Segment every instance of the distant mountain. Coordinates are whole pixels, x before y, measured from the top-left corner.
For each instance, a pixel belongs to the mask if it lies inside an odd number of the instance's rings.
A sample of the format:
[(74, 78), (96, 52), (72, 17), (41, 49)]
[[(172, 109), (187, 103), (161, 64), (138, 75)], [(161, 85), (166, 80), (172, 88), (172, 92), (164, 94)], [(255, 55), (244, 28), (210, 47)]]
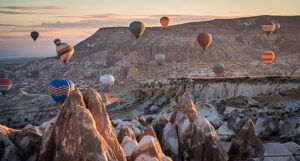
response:
[[(1, 68), (0, 75), (11, 78), (16, 81), (40, 81), (32, 83), (39, 86), (37, 90), (45, 89), (45, 87), (53, 78), (68, 78), (74, 81), (76, 85), (83, 88), (89, 86), (100, 87), (99, 76), (103, 74), (113, 74), (117, 80), (116, 85), (112, 90), (119, 93), (123, 91), (125, 93), (139, 82), (150, 79), (159, 79), (172, 77), (189, 76), (215, 76), (211, 68), (214, 63), (223, 63), (225, 66), (225, 76), (250, 75), (259, 75), (279, 73), (296, 74), (300, 74), (300, 16), (257, 16), (255, 17), (250, 17), (231, 19), (219, 19), (203, 22), (194, 22), (171, 26), (166, 29), (159, 27), (147, 27), (145, 32), (138, 40), (133, 36), (127, 27), (100, 28), (95, 34), (76, 45), (74, 55), (66, 65), (53, 57), (34, 60), (22, 65), (2, 66)], [(207, 32), (212, 33), (213, 39), (211, 46), (204, 52), (197, 42), (198, 33)], [(262, 30), (261, 26), (269, 21), (279, 22), (282, 30), (268, 37)], [(261, 54), (266, 50), (272, 50), (276, 55), (276, 61), (270, 65), (265, 65), (261, 59)], [(154, 55), (158, 53), (162, 53), (166, 55), (166, 61), (161, 67), (154, 62)], [(86, 45), (91, 42), (95, 44), (94, 48), (90, 49)]]

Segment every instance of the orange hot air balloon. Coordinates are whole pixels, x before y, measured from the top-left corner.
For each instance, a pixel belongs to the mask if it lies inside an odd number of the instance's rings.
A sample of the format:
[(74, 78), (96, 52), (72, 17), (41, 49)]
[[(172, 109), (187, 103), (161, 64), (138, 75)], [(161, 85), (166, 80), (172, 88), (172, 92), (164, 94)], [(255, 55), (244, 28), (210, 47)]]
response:
[(271, 64), (275, 58), (275, 55), (273, 51), (265, 51), (261, 56), (261, 57), (263, 60), (265, 64)]
[(274, 22), (270, 22), (270, 23), (263, 25), (262, 26), (262, 30), (269, 36), (273, 33), (276, 28), (276, 24)]
[(198, 42), (203, 49), (206, 50), (208, 48), (212, 41), (212, 37), (211, 34), (207, 33), (203, 33), (199, 34), (199, 35), (197, 39), (198, 39)]
[(161, 17), (160, 22), (162, 26), (164, 29), (168, 27), (170, 20), (168, 17)]

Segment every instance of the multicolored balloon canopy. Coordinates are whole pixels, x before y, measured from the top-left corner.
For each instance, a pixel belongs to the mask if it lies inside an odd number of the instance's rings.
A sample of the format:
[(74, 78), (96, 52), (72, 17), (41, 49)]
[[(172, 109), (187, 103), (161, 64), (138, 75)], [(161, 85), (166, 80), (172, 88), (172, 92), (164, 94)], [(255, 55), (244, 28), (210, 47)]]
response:
[(145, 29), (145, 24), (139, 21), (135, 21), (131, 23), (129, 27), (130, 30), (133, 35), (137, 38), (138, 38), (144, 33)]
[(161, 17), (160, 22), (162, 26), (164, 29), (168, 27), (170, 20), (168, 17)]
[(211, 34), (207, 33), (201, 33), (199, 34), (197, 39), (200, 46), (205, 50), (208, 48), (212, 41), (212, 37)]
[(276, 27), (276, 24), (273, 22), (272, 22), (262, 25), (262, 30), (269, 36), (273, 33)]
[(268, 65), (269, 64), (271, 64), (274, 60), (276, 56), (275, 55), (273, 51), (265, 51), (261, 56), (262, 60), (263, 58), (264, 63)]
[(6, 78), (0, 78), (0, 92), (4, 95), (11, 89), (12, 85), (12, 81), (10, 79)]
[(71, 91), (75, 90), (75, 86), (73, 82), (71, 80), (65, 79), (55, 79), (50, 82), (48, 86), (49, 92), (54, 101), (60, 106), (63, 106), (66, 99), (69, 95)]
[(56, 39), (55, 38), (54, 43), (56, 46), (56, 51), (58, 58), (64, 62), (65, 63), (72, 57), (74, 52), (74, 48), (73, 45), (66, 43), (61, 43), (60, 39)]

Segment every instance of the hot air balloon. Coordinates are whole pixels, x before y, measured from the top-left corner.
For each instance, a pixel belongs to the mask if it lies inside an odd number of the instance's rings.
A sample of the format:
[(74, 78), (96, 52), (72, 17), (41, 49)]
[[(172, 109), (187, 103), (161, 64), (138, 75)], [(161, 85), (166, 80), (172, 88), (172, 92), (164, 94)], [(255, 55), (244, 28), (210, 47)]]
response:
[(34, 41), (36, 41), (38, 39), (39, 35), (40, 34), (36, 31), (32, 31), (34, 32), (31, 32), (31, 36)]
[(262, 30), (269, 36), (273, 33), (276, 27), (275, 23), (273, 22), (272, 22), (262, 25)]
[(65, 63), (71, 58), (74, 52), (74, 48), (71, 44), (65, 43), (61, 43), (60, 39), (56, 39), (55, 38), (54, 43), (56, 46), (56, 51), (58, 58), (64, 62)]
[(87, 44), (87, 47), (90, 49), (94, 47), (94, 43), (91, 42)]
[(156, 54), (154, 57), (154, 58), (158, 65), (162, 65), (162, 64), (165, 60), (166, 58), (164, 54)]
[(213, 70), (215, 74), (219, 77), (223, 75), (224, 71), (224, 65), (222, 64), (216, 64), (213, 66)]
[(4, 97), (6, 93), (11, 89), (12, 85), (12, 81), (10, 79), (6, 78), (0, 78), (0, 91)]
[(71, 91), (75, 90), (75, 86), (73, 82), (71, 80), (65, 79), (55, 79), (50, 82), (48, 86), (49, 92), (54, 101), (60, 106), (63, 106), (66, 99), (69, 95)]
[(115, 80), (113, 76), (111, 75), (105, 74), (106, 75), (102, 75), (100, 78), (100, 83), (104, 85), (104, 88), (105, 92), (109, 92), (109, 88), (113, 85)]
[(212, 41), (212, 37), (211, 34), (207, 33), (203, 33), (199, 34), (199, 35), (197, 39), (198, 39), (198, 42), (203, 49), (206, 50), (208, 48)]
[(281, 27), (281, 26), (279, 22), (276, 22), (275, 25), (275, 29), (274, 33), (278, 33)]
[(106, 75), (102, 75), (100, 78), (100, 82), (105, 85), (112, 85), (113, 84), (115, 80), (113, 76), (112, 75), (104, 74)]
[(161, 17), (160, 22), (162, 26), (164, 29), (168, 27), (170, 20), (168, 17)]
[(275, 58), (275, 55), (273, 51), (265, 51), (261, 56), (261, 57), (263, 60), (265, 64), (271, 64)]
[(145, 29), (145, 24), (139, 21), (135, 21), (131, 23), (129, 27), (130, 30), (133, 35), (137, 38), (138, 38), (144, 33)]

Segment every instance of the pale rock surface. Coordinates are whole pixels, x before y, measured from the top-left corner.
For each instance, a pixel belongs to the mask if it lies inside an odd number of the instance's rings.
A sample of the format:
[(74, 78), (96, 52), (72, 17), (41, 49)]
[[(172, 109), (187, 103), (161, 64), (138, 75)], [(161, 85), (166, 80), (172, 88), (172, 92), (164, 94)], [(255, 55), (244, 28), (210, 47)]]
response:
[(117, 138), (118, 138), (119, 143), (123, 143), (122, 142), (125, 137), (129, 137), (131, 139), (136, 140), (136, 137), (133, 131), (134, 130), (132, 130), (127, 126), (126, 125), (122, 127), (119, 133)]
[[(264, 156), (266, 156), (264, 160), (265, 161), (295, 161), (294, 156), (293, 158), (293, 153), (292, 153), (283, 145), (282, 144), (273, 142), (274, 143), (267, 143), (263, 145), (263, 146), (265, 150)], [(272, 156), (273, 157), (268, 157), (268, 156)]]
[(168, 157), (163, 154), (159, 141), (155, 137), (147, 135), (142, 138), (138, 146), (134, 152), (131, 156), (129, 160), (140, 161), (146, 160), (167, 161), (173, 161)]
[(138, 144), (136, 140), (131, 138), (127, 136), (126, 135), (123, 139), (122, 144), (121, 142), (122, 149), (123, 149), (126, 156), (126, 157), (130, 157), (135, 150), (138, 146)]
[(84, 160), (88, 161), (101, 160), (106, 161), (117, 160), (116, 156), (115, 156), (113, 151), (98, 131), (97, 129), (96, 122), (94, 121), (92, 113), (86, 108), (81, 92), (77, 88), (76, 90), (71, 92), (71, 93), (67, 99), (63, 109), (61, 111), (54, 126), (43, 136), (41, 150), (38, 157), (38, 161), (58, 161), (65, 160), (80, 161)]
[(103, 102), (101, 97), (98, 92), (94, 89), (93, 88), (89, 88), (85, 95), (84, 99), (86, 107), (90, 110), (95, 121), (97, 129), (100, 134), (105, 140), (111, 148), (118, 159), (118, 161), (122, 161), (126, 160), (126, 157), (119, 143), (116, 135), (108, 115), (106, 109), (104, 102)]
[(167, 123), (163, 130), (162, 140), (161, 142), (162, 148), (165, 154), (169, 156), (175, 160), (175, 158), (178, 158), (179, 152), (179, 141), (178, 139), (176, 127), (171, 123)]
[(232, 138), (232, 136), (236, 135), (235, 134), (234, 131), (230, 128), (228, 126), (226, 121), (224, 124), (217, 129), (217, 132), (221, 140), (228, 140)]

